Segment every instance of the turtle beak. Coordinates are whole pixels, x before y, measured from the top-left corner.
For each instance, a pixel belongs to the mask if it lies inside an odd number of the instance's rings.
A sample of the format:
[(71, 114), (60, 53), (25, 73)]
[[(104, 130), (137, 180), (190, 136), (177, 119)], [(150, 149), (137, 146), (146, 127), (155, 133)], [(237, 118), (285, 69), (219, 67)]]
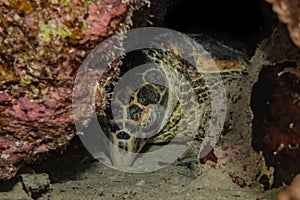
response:
[(127, 167), (131, 166), (135, 159), (136, 155), (136, 153), (128, 151), (124, 150), (126, 149), (121, 149), (118, 145), (114, 144), (111, 144), (110, 149), (110, 158), (113, 165), (113, 166), (122, 167)]
[(140, 139), (131, 136), (130, 138), (126, 140), (117, 138), (118, 137), (113, 136), (113, 140), (110, 144), (109, 149), (110, 158), (113, 165), (113, 166), (124, 167), (130, 167), (133, 163), (138, 153), (146, 143), (142, 140), (138, 140)]

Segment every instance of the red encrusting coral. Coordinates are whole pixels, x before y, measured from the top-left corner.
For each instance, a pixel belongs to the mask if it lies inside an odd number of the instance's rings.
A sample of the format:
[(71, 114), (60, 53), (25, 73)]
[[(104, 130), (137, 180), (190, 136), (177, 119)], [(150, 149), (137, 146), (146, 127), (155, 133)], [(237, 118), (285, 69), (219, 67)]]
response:
[(126, 9), (129, 4), (129, 0), (127, 0), (121, 3), (120, 2), (119, 0), (104, 0), (96, 3), (92, 3), (89, 7), (89, 15), (87, 19), (88, 27), (84, 32), (85, 37), (80, 41), (80, 43), (84, 43), (88, 41), (89, 40), (97, 40), (100, 36), (102, 37), (112, 33), (111, 32), (115, 29), (122, 19), (122, 15), (126, 12)]

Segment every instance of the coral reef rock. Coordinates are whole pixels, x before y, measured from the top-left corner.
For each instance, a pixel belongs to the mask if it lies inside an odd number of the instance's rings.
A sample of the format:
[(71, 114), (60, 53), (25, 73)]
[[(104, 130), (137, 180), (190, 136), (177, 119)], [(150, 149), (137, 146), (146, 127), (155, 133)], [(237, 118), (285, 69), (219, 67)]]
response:
[[(72, 114), (72, 89), (77, 71), (86, 55), (100, 42), (109, 36), (127, 30), (134, 24), (134, 15), (150, 6), (147, 0), (140, 1), (128, 0), (121, 1), (117, 0), (94, 0), (90, 1), (78, 0), (73, 1), (63, 0), (48, 1), (42, 0), (33, 1), (21, 0), (10, 1), (6, 0), (0, 0), (0, 125), (0, 180), (5, 180), (13, 178), (22, 164), (36, 160), (40, 154), (51, 150), (65, 147), (75, 135), (75, 129)], [(101, 93), (98, 98), (106, 98)], [(138, 19), (145, 23), (147, 19)], [(111, 67), (118, 67), (118, 62)]]
[(296, 200), (300, 199), (300, 189), (299, 191), (300, 185), (300, 174), (298, 175), (296, 175), (292, 181), (290, 186), (286, 191), (280, 192), (278, 196), (278, 200)]
[(300, 47), (300, 1), (298, 0), (265, 0), (270, 3), (271, 3), (273, 7), (273, 11), (276, 13), (281, 21), (286, 24), (293, 42), (299, 47)]
[(275, 170), (274, 175), (274, 186), (280, 186), (284, 182), (290, 182), (293, 176), (300, 172), (300, 164), (299, 160), (300, 156), (300, 87), (300, 64), (295, 62), (284, 62), (284, 63), (263, 67), (259, 75), (259, 80), (254, 84), (251, 103), (254, 116), (253, 123), (253, 139), (252, 143), (255, 148), (263, 151), (266, 161), (269, 166), (273, 166)]

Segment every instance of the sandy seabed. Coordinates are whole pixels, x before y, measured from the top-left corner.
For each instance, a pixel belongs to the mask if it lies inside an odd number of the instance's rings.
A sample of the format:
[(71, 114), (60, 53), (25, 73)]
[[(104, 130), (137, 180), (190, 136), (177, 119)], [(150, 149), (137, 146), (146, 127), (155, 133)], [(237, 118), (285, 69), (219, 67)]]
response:
[[(206, 164), (199, 164), (196, 159), (197, 156), (188, 155), (180, 160), (175, 162), (164, 168), (153, 172), (136, 174), (119, 171), (113, 169), (92, 158), (82, 145), (79, 140), (73, 141), (63, 155), (58, 152), (52, 154), (45, 160), (38, 164), (35, 164), (23, 170), (22, 174), (30, 174), (32, 183), (24, 183), (23, 179), (10, 184), (14, 187), (9, 192), (0, 192), (0, 199), (31, 199), (30, 194), (25, 188), (26, 184), (38, 185), (42, 185), (42, 180), (37, 180), (41, 174), (48, 174), (51, 181), (50, 188), (33, 197), (43, 200), (51, 199), (113, 199), (198, 199), (214, 200), (216, 199), (252, 199), (256, 200), (271, 199), (276, 199), (277, 194), (282, 189), (263, 190), (262, 185), (258, 183), (256, 175), (260, 167), (260, 155), (253, 151), (248, 143), (248, 139), (242, 139), (238, 136), (231, 135), (223, 138), (220, 143), (215, 149), (215, 154), (219, 158), (217, 163), (208, 161)], [(259, 164), (254, 168), (253, 162), (257, 162)]]

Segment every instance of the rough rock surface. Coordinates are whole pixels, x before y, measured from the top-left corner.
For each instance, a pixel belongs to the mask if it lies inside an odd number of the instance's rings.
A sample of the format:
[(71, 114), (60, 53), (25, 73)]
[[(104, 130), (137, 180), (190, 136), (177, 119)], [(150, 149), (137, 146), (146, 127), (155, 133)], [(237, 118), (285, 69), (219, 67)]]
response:
[(299, 146), (300, 142), (300, 108), (299, 99), (300, 95), (299, 80), (299, 64), (286, 62), (272, 66), (264, 66), (260, 74), (258, 82), (254, 85), (252, 97), (252, 108), (254, 113), (253, 128), (253, 143), (255, 147), (263, 151), (268, 164), (274, 167), (275, 173), (274, 185), (278, 186), (283, 182), (289, 182), (294, 175), (300, 171), (300, 166), (299, 162), (300, 150)]
[(281, 21), (286, 24), (292, 39), (295, 44), (300, 47), (300, 1), (296, 0), (265, 0), (268, 2), (272, 4), (273, 6), (273, 10), (278, 16)]
[(300, 189), (299, 191), (300, 185), (300, 175), (296, 175), (298, 176), (295, 176), (291, 183), (290, 187), (288, 187), (288, 189), (279, 193), (278, 198), (278, 200), (293, 200), (293, 199), (295, 200), (300, 199)]
[[(299, 170), (299, 149), (296, 147), (299, 142), (299, 128), (297, 124), (299, 113), (299, 106), (297, 102), (297, 95), (299, 92), (298, 71), (300, 56), (300, 50), (293, 45), (285, 29), (281, 25), (272, 36), (261, 44), (251, 62), (253, 66), (250, 73), (260, 74), (257, 81), (253, 79), (256, 82), (253, 88), (251, 100), (251, 106), (254, 116), (252, 126), (252, 144), (255, 149), (262, 152), (266, 159), (267, 166), (274, 167), (274, 181), (267, 187), (272, 186), (279, 187), (283, 182), (288, 183), (292, 178)], [(259, 73), (255, 72), (256, 70), (259, 70)]]
[[(147, 6), (146, 1), (127, 0), (123, 1), (114, 0), (88, 1), (79, 0), (73, 1), (64, 0), (58, 1), (47, 1), (43, 0), (31, 1), (22, 0), (6, 1), (0, 0), (0, 130), (0, 180), (9, 179), (14, 176), (23, 163), (34, 160), (42, 153), (65, 146), (76, 135), (72, 115), (72, 89), (76, 73), (86, 55), (102, 40), (113, 34), (124, 31), (132, 25), (132, 19), (137, 10)], [(112, 68), (117, 67), (117, 63)], [(101, 93), (99, 97), (104, 97)]]

